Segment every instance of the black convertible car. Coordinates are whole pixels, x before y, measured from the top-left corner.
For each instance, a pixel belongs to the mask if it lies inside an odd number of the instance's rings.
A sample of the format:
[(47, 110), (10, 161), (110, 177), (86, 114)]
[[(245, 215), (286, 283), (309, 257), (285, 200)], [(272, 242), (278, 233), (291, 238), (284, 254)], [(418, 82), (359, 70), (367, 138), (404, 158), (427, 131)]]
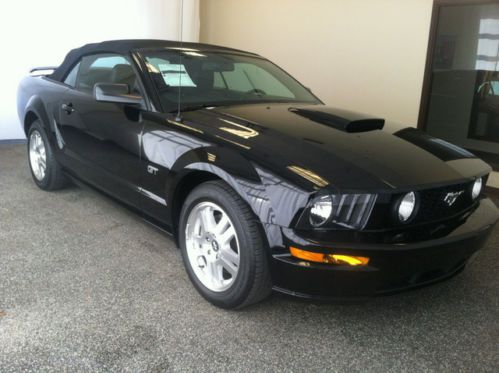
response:
[(176, 236), (188, 275), (197, 289), (211, 303), (226, 308), (242, 307), (265, 298), (272, 289), (292, 295), (322, 299), (363, 298), (428, 284), (457, 274), (483, 245), (499, 217), (497, 207), (482, 193), (491, 168), (468, 151), (409, 127), (401, 129), (375, 117), (325, 106), (316, 96), (277, 66), (257, 54), (210, 45), (151, 40), (124, 40), (90, 44), (71, 51), (58, 68), (35, 69), (21, 82), (18, 93), (18, 113), (28, 139), (29, 162), (34, 181), (44, 191), (61, 188), (70, 180), (90, 185), (129, 206)]

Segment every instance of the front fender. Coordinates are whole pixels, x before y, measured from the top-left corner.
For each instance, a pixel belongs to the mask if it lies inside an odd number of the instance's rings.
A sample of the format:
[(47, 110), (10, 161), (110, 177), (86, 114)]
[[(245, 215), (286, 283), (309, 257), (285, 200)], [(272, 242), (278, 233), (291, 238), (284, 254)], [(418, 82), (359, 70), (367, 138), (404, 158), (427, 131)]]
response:
[(181, 182), (183, 178), (194, 171), (201, 171), (209, 173), (223, 180), (233, 188), (248, 204), (259, 219), (263, 222), (267, 221), (271, 219), (272, 211), (263, 185), (258, 174), (252, 164), (245, 159), (242, 155), (227, 148), (220, 148), (213, 146), (208, 146), (194, 149), (182, 155), (174, 164), (167, 179), (167, 188), (169, 199), (168, 204), (172, 206), (175, 193), (173, 193)]
[[(173, 191), (185, 175), (193, 171), (202, 171), (210, 173), (223, 180), (233, 188), (248, 204), (261, 223), (289, 227), (294, 218), (305, 206), (311, 196), (308, 192), (292, 185), (276, 175), (248, 160), (239, 153), (226, 148), (206, 147), (193, 150), (183, 155), (177, 161), (171, 170), (172, 176), (169, 180), (168, 190)], [(168, 193), (169, 197), (173, 199), (173, 193)], [(170, 206), (173, 201), (169, 201)]]

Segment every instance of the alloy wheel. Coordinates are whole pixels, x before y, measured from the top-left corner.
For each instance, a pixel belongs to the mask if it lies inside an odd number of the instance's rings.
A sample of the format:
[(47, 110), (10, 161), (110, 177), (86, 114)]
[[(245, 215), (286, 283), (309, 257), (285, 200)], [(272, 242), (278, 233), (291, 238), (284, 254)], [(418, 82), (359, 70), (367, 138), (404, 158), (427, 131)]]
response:
[(44, 142), (42, 137), (40, 133), (36, 130), (31, 132), (29, 140), (29, 149), (30, 165), (33, 173), (35, 177), (38, 181), (42, 181), (44, 179), (46, 172), (46, 151)]
[(190, 265), (199, 281), (208, 289), (215, 292), (221, 292), (230, 288), (233, 284), (239, 271), (240, 257), (240, 251), (237, 233), (233, 224), (227, 213), (219, 206), (213, 202), (203, 201), (194, 206), (188, 215), (185, 233), (186, 249)]

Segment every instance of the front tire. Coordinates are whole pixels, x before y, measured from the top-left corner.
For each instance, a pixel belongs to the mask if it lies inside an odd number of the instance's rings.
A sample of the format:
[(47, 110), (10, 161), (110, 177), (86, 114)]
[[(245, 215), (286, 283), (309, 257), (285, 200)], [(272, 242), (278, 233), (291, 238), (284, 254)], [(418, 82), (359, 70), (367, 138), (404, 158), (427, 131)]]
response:
[(224, 308), (241, 308), (257, 302), (267, 297), (271, 291), (271, 283), (264, 241), (258, 222), (248, 206), (235, 191), (222, 181), (209, 181), (195, 188), (187, 198), (181, 212), (179, 226), (179, 241), (185, 268), (194, 286), (203, 297), (215, 305)]
[(61, 188), (66, 185), (66, 179), (62, 173), (60, 166), (56, 160), (49, 141), (44, 129), (39, 120), (36, 120), (30, 127), (28, 133), (28, 141), (27, 146), (30, 169), (35, 184), (40, 188), (44, 190), (56, 190)]

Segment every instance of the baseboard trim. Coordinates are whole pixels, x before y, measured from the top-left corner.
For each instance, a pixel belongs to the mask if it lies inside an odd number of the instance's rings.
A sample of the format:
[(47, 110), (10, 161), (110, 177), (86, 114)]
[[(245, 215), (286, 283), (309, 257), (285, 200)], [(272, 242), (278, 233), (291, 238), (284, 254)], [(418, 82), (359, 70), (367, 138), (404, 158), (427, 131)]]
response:
[(4, 145), (21, 144), (25, 144), (27, 140), (25, 139), (3, 139), (5, 140), (0, 140), (0, 145)]

